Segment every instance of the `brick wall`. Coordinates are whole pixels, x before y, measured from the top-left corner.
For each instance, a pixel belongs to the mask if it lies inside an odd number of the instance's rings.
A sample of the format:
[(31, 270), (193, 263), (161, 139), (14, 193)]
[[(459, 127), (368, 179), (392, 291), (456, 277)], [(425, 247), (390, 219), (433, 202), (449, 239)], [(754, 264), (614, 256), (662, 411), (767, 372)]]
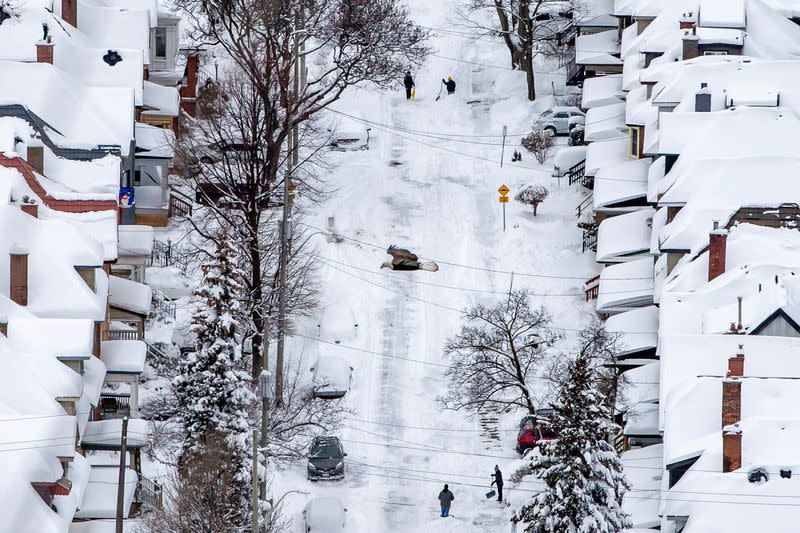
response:
[(741, 381), (737, 380), (725, 380), (722, 384), (722, 410), (721, 423), (722, 427), (734, 424), (740, 421), (741, 417)]
[(731, 472), (741, 468), (741, 444), (742, 434), (737, 431), (723, 432), (723, 473)]
[(52, 43), (46, 43), (44, 42), (36, 44), (37, 63), (46, 63), (53, 64), (53, 53), (54, 47)]
[(62, 5), (62, 11), (61, 16), (63, 20), (72, 26), (77, 28), (77, 18), (78, 0), (62, 0), (61, 7)]
[(687, 31), (683, 37), (683, 48), (682, 59), (687, 60), (695, 58), (700, 55), (699, 48), (699, 41), (697, 36)]
[(33, 170), (42, 175), (44, 175), (44, 151), (43, 147), (28, 147), (26, 159), (29, 164), (33, 169)]
[(727, 230), (715, 230), (710, 234), (709, 247), (708, 282), (714, 279), (726, 271), (726, 256)]

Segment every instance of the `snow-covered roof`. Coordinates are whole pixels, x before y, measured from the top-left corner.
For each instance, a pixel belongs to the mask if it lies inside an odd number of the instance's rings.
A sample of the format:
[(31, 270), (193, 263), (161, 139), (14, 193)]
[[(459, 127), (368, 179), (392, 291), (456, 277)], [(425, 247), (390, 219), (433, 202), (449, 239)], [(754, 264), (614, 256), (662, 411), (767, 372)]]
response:
[(612, 263), (630, 261), (640, 258), (642, 254), (649, 254), (650, 250), (651, 228), (652, 221), (655, 210), (651, 208), (647, 208), (604, 219), (598, 227), (597, 246), (597, 261), (601, 263)]
[(698, 44), (702, 45), (715, 44), (721, 44), (729, 46), (743, 46), (744, 42), (744, 32), (740, 30), (717, 28), (698, 28), (696, 32), (698, 39)]
[[(108, 419), (88, 422), (81, 440), (81, 443), (83, 447), (99, 449), (108, 448), (116, 449), (121, 445), (122, 425), (123, 419)], [(148, 423), (145, 419), (133, 418), (128, 420), (127, 441), (128, 448), (141, 448), (146, 444), (149, 431)]]
[(22, 105), (29, 111), (34, 113), (52, 128), (48, 133), (57, 139), (56, 143), (63, 147), (91, 149), (101, 145), (118, 145), (123, 155), (127, 155), (133, 135), (134, 89), (86, 86), (48, 63), (25, 63), (0, 61), (0, 70), (4, 73), (0, 80), (0, 105)]
[(586, 152), (586, 159), (585, 174), (588, 176), (595, 176), (601, 168), (614, 164), (623, 162), (628, 160), (628, 148), (629, 142), (627, 138), (594, 142), (589, 145)]
[(144, 64), (150, 64), (150, 10), (125, 7), (108, 7), (84, 1), (79, 1), (78, 11), (78, 28), (94, 42), (103, 43), (105, 47), (137, 50), (141, 51)]
[(619, 334), (622, 347), (621, 355), (631, 354), (657, 347), (658, 340), (659, 308), (654, 306), (649, 306), (617, 314), (608, 318), (605, 324), (606, 331)]
[(148, 109), (143, 113), (146, 115), (156, 115), (177, 117), (179, 114), (180, 96), (177, 87), (167, 87), (148, 81), (144, 81), (143, 105)]
[(569, 146), (559, 150), (553, 158), (553, 166), (564, 172), (581, 162), (586, 160), (587, 146)]
[(152, 158), (170, 159), (174, 157), (175, 136), (172, 130), (157, 127), (142, 123), (136, 122), (135, 127), (137, 157)]
[(599, 285), (599, 289), (597, 301), (597, 312), (602, 313), (615, 314), (637, 308), (652, 305), (654, 288), (653, 275), (653, 258), (645, 258), (608, 266), (601, 271)]
[(623, 136), (626, 136), (627, 128), (625, 121), (625, 112), (626, 104), (622, 102), (589, 108), (585, 118), (585, 138), (586, 142), (590, 142), (611, 139), (617, 139)]
[(625, 475), (631, 485), (631, 490), (623, 496), (622, 510), (629, 514), (629, 518), (636, 529), (626, 529), (623, 533), (652, 533), (653, 529), (637, 529), (641, 528), (652, 528), (660, 525), (659, 511), (661, 480), (662, 476), (663, 446), (659, 444), (625, 451), (620, 456), (624, 469)]
[(138, 340), (112, 340), (110, 341), (103, 341), (101, 345), (101, 359), (106, 366), (108, 373), (126, 373), (141, 374), (144, 370), (147, 348), (145, 342)]
[(599, 106), (616, 103), (624, 99), (625, 94), (622, 88), (622, 74), (611, 74), (613, 75), (602, 76), (586, 79), (584, 82), (581, 107), (588, 109)]
[(614, 29), (587, 35), (582, 35), (577, 37), (575, 46), (576, 54), (576, 63), (580, 65), (621, 65), (622, 61), (613, 54), (619, 54), (619, 46), (617, 30)]
[(152, 290), (147, 285), (115, 276), (109, 276), (109, 282), (108, 299), (109, 305), (141, 315), (148, 315), (150, 311), (152, 299)]
[(154, 231), (152, 227), (140, 225), (120, 225), (118, 228), (118, 234), (119, 242), (118, 247), (120, 252), (120, 256), (142, 256), (149, 257), (152, 253), (154, 242)]
[(594, 209), (597, 210), (634, 199), (647, 197), (648, 173), (651, 163), (650, 159), (638, 159), (611, 165), (605, 166), (597, 173), (594, 179)]
[[(110, 467), (92, 466), (89, 480), (84, 497), (79, 510), (75, 514), (75, 518), (114, 518), (116, 511), (117, 490), (119, 470), (118, 466)], [(134, 497), (135, 491), (138, 481), (138, 475), (133, 469), (125, 468), (124, 481), (123, 517), (127, 519)]]
[(729, 28), (744, 28), (746, 24), (745, 9), (745, 4), (744, 0), (700, 0), (699, 5), (699, 16), (698, 20), (699, 26), (706, 27)]

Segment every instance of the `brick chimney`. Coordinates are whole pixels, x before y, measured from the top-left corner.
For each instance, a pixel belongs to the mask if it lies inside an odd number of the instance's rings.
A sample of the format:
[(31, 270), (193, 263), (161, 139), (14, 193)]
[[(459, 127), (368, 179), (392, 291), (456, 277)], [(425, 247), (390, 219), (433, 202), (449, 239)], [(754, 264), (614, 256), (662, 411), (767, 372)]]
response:
[(143, 80), (145, 81), (149, 81), (149, 67), (145, 65), (143, 68)]
[(28, 163), (33, 169), (33, 170), (42, 175), (44, 175), (44, 152), (43, 147), (33, 147), (29, 146), (27, 149), (26, 159)]
[(708, 275), (708, 281), (711, 281), (722, 274), (726, 271), (726, 248), (728, 231), (724, 228), (720, 229), (717, 221), (714, 221), (714, 230), (710, 233), (709, 246)]
[(726, 427), (723, 431), (723, 443), (722, 447), (723, 459), (722, 472), (726, 473), (741, 469), (742, 455), (741, 441), (742, 439), (741, 429), (736, 425)]
[(187, 57), (187, 61), (185, 69), (186, 73), (183, 84), (180, 89), (181, 103), (181, 109), (191, 116), (196, 116), (196, 107), (197, 85), (199, 66), (199, 54), (191, 51)]
[(54, 44), (51, 42), (49, 36), (46, 40), (36, 42), (36, 55), (38, 63), (46, 63), (53, 64), (53, 57)]
[(38, 218), (38, 204), (34, 203), (22, 203), (20, 207), (22, 212), (34, 217), (34, 218)]
[(683, 13), (679, 21), (679, 29), (685, 30), (694, 29), (696, 26), (696, 17), (692, 11), (687, 13)]
[(77, 18), (78, 0), (61, 0), (61, 18), (66, 22), (77, 29)]
[(745, 358), (742, 345), (740, 345), (736, 355), (728, 359), (728, 368), (725, 379), (722, 384), (722, 411), (721, 422), (723, 434), (723, 472), (731, 472), (741, 467), (741, 431), (737, 425), (741, 418), (741, 378), (744, 374), (744, 368)]
[(699, 40), (694, 27), (690, 30), (685, 30), (682, 40), (683, 45), (682, 52), (682, 59), (685, 60), (693, 59), (699, 56)]
[(28, 302), (28, 254), (23, 252), (12, 252), (10, 255), (10, 299), (21, 306), (27, 306)]

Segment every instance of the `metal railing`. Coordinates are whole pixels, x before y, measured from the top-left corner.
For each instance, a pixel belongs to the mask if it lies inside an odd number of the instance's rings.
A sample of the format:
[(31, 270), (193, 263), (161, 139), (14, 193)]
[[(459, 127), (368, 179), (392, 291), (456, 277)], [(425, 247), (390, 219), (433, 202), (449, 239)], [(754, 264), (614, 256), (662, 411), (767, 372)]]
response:
[(167, 316), (176, 319), (176, 304), (165, 296), (162, 292), (156, 289), (152, 289), (152, 306), (154, 311), (163, 316)]
[(576, 215), (579, 219), (587, 209), (590, 209), (593, 204), (593, 194), (589, 194), (576, 209), (577, 215)]
[(585, 298), (587, 302), (591, 300), (597, 299), (599, 292), (599, 287), (600, 275), (598, 275), (585, 282), (584, 286)]
[(108, 340), (143, 340), (141, 333), (137, 330), (109, 330), (108, 335)]
[(568, 170), (569, 184), (570, 185), (583, 180), (585, 175), (585, 160), (584, 160), (574, 165)]
[(584, 253), (589, 250), (596, 252), (597, 248), (598, 235), (598, 231), (596, 227), (592, 228), (583, 230), (582, 243), (582, 252)]
[(162, 267), (167, 267), (173, 264), (171, 240), (166, 243), (157, 240), (153, 242), (153, 247), (149, 261), (147, 266)]
[(187, 197), (171, 189), (169, 199), (168, 217), (171, 218), (177, 216), (189, 217), (192, 215), (193, 207), (191, 200)]
[(130, 394), (124, 393), (101, 393), (99, 402), (100, 412), (100, 420), (109, 420), (118, 419), (131, 416)]
[(143, 510), (161, 509), (163, 501), (163, 494), (162, 487), (157, 483), (140, 474), (136, 489), (134, 496), (134, 501), (140, 503)]

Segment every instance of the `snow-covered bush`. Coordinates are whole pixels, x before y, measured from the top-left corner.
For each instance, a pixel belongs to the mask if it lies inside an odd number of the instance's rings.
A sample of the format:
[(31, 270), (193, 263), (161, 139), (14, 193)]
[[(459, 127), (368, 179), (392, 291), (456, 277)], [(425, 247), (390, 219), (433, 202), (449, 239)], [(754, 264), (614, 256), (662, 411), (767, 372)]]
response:
[(525, 187), (519, 191), (515, 197), (515, 201), (532, 206), (534, 216), (537, 216), (538, 205), (544, 201), (548, 197), (549, 193), (545, 187), (541, 185), (531, 185)]
[(555, 145), (555, 138), (540, 130), (537, 130), (532, 132), (521, 140), (522, 146), (532, 153), (539, 164), (543, 164), (550, 156)]
[(562, 389), (551, 424), (559, 436), (556, 440), (541, 442), (538, 454), (532, 454), (531, 462), (515, 473), (515, 480), (532, 474), (547, 484), (545, 489), (528, 500), (515, 514), (513, 520), (525, 523), (525, 533), (557, 533), (569, 531), (581, 532), (618, 533), (632, 525), (621, 507), (623, 495), (631, 487), (624, 476), (621, 459), (608, 441), (620, 428), (611, 422), (589, 357), (580, 356), (569, 365), (567, 382)]

